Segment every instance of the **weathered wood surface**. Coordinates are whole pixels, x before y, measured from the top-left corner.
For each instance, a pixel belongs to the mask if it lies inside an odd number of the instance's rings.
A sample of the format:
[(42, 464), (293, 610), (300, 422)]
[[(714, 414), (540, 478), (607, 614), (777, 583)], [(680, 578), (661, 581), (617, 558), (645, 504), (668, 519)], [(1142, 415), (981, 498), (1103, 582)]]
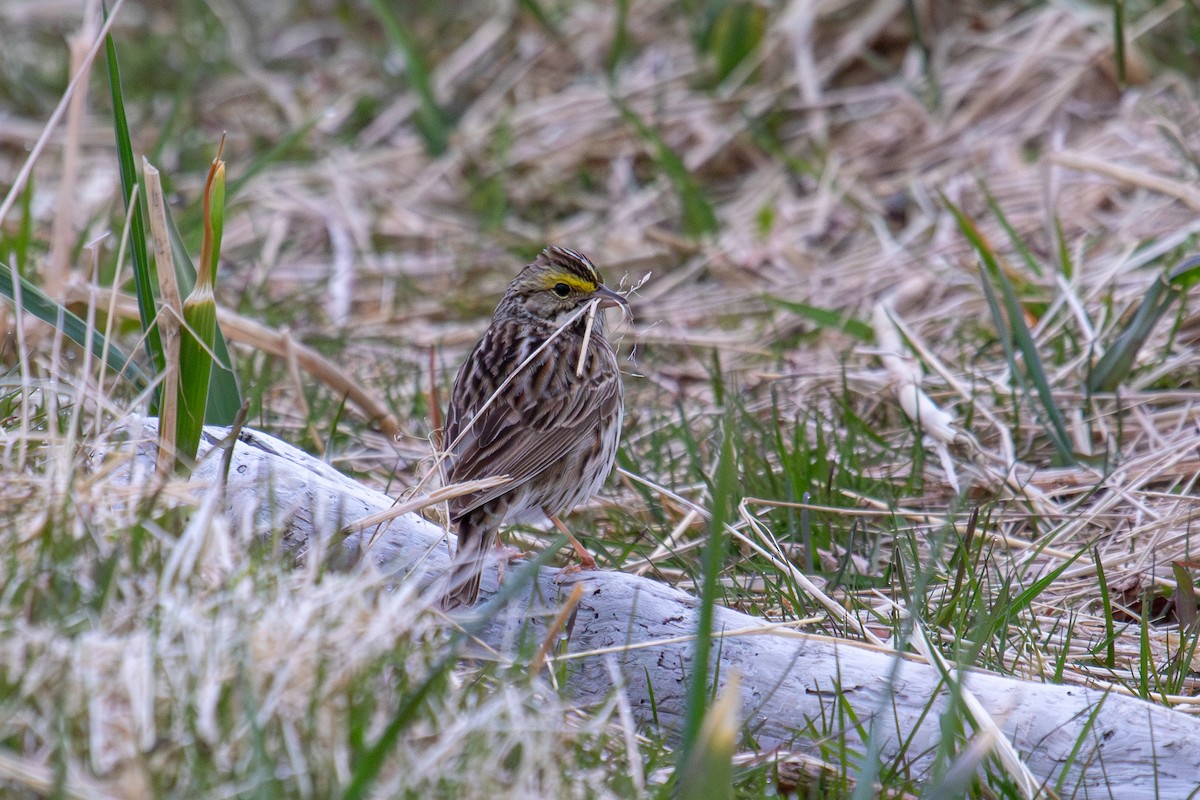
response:
[[(946, 690), (936, 667), (848, 641), (840, 642), (777, 629), (766, 633), (727, 635), (719, 650), (721, 676), (740, 672), (743, 720), (748, 720), (760, 748), (813, 749), (807, 738), (794, 734), (816, 720), (815, 729), (826, 730), (846, 715), (831, 714), (836, 702), (848, 702), (860, 722), (878, 718), (884, 733), (883, 758), (893, 757), (904, 740), (913, 775), (927, 770), (939, 736), (938, 713), (925, 713), (934, 695), (938, 710), (948, 702)], [(1055, 776), (1083, 738), (1064, 788), (1064, 796), (1108, 796), (1108, 786), (1120, 798), (1185, 798), (1200, 786), (1200, 719), (1132, 698), (1076, 686), (1033, 683), (982, 672), (970, 672), (965, 683), (1021, 755), (1038, 782)], [(553, 582), (558, 570), (545, 568), (533, 585), (517, 595), (480, 638), (502, 651), (519, 638), (541, 640), (546, 623), (577, 579), (585, 588), (570, 630), (570, 654), (629, 645), (628, 649), (574, 660), (568, 686), (580, 703), (601, 702), (614, 690), (612, 664), (617, 667), (634, 714), (642, 724), (651, 725), (650, 682), (659, 724), (669, 730), (678, 726), (685, 709), (685, 675), (690, 674), (691, 643), (672, 641), (695, 633), (696, 598), (649, 579), (610, 571), (586, 572), (559, 585)], [(392, 498), (359, 484), (324, 463), (271, 436), (247, 429), (234, 447), (225, 500), (233, 515), (252, 515), (260, 528), (284, 533), (284, 544), (301, 552), (349, 522), (393, 506)], [(335, 540), (349, 557), (365, 552), (379, 568), (399, 575), (418, 567), (422, 580), (436, 581), (449, 563), (447, 532), (413, 514), (393, 520), (386, 528)], [(715, 614), (715, 629), (728, 632), (763, 627), (763, 620), (721, 607)], [(220, 459), (209, 457), (194, 475), (196, 481), (211, 482), (219, 475)], [(485, 572), (481, 601), (496, 590), (495, 566)], [(207, 429), (202, 451), (223, 439), (223, 429)], [(856, 729), (844, 731), (850, 746), (861, 753), (864, 748)]]

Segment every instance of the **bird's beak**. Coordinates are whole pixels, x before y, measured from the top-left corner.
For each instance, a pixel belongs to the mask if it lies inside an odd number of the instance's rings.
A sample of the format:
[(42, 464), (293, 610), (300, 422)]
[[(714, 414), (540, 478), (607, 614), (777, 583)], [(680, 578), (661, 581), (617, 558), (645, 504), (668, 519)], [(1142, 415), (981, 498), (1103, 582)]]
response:
[(599, 285), (593, 294), (599, 299), (599, 309), (611, 308), (620, 306), (623, 310), (623, 313), (629, 313), (629, 306), (628, 301), (625, 297), (603, 285)]

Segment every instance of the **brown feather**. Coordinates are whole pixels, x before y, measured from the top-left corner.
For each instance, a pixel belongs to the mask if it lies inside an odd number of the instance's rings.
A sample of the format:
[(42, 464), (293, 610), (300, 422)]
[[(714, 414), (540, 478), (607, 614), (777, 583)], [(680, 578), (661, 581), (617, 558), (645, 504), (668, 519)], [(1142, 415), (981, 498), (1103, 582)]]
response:
[[(445, 603), (474, 603), (484, 554), (494, 543), (499, 525), (532, 512), (564, 513), (586, 497), (610, 471), (622, 414), (622, 389), (615, 354), (605, 337), (602, 313), (595, 319), (581, 376), (575, 371), (585, 340), (583, 315), (565, 328), (536, 356), (529, 357), (557, 331), (563, 320), (596, 297), (612, 305), (623, 300), (601, 285), (599, 274), (586, 258), (563, 248), (549, 248), (515, 278), (496, 310), (491, 324), (460, 370), (452, 389), (445, 434), (449, 481), (458, 482), (505, 474), (511, 479), (501, 486), (450, 500), (451, 521), (458, 526), (459, 543)], [(528, 359), (522, 371), (505, 384), (505, 380)]]

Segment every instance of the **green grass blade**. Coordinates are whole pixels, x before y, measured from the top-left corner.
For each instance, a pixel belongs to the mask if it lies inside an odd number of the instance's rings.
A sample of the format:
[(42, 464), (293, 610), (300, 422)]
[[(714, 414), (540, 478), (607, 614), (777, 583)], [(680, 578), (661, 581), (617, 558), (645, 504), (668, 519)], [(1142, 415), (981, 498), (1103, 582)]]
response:
[[(88, 327), (85, 321), (49, 297), (39, 288), (23, 277), (19, 277), (22, 309), (26, 312), (51, 325), (81, 347), (87, 347), (89, 339)], [(90, 336), (91, 352), (98, 358), (105, 358), (107, 364), (115, 373), (129, 381), (137, 391), (142, 391), (151, 384), (149, 377), (114, 344), (105, 342), (105, 337), (98, 331), (92, 330)], [(16, 301), (16, 288), (14, 284), (14, 271), (9, 265), (0, 263), (0, 293)]]
[[(922, 800), (946, 800), (970, 797), (969, 790), (976, 781), (980, 767), (990, 755), (995, 744), (995, 734), (990, 730), (978, 734), (972, 738), (969, 745), (950, 763), (945, 772), (930, 786), (921, 793)], [(948, 738), (944, 736), (943, 742)]]
[[(114, 41), (110, 33), (105, 40), (107, 71), (113, 108), (115, 134), (123, 197), (127, 212), (132, 201), (134, 208), (130, 218), (129, 246), (132, 258), (136, 298), (148, 353), (155, 371), (160, 373), (164, 366), (164, 356), (159, 331), (153, 323), (157, 312), (153, 287), (157, 284), (152, 272), (153, 268), (148, 254), (143, 202), (139, 192), (135, 195), (134, 188), (138, 181), (135, 162), (123, 99), (119, 67)], [(152, 410), (158, 405), (152, 400)]]
[(404, 57), (407, 67), (407, 73), (418, 100), (418, 108), (414, 116), (414, 122), (421, 133), (431, 154), (440, 155), (448, 149), (451, 127), (450, 120), (436, 101), (429, 70), (415, 40), (404, 27), (396, 16), (390, 4), (382, 0), (370, 0), (370, 4), (381, 22), (388, 38)]
[(625, 119), (635, 127), (641, 137), (651, 146), (656, 161), (674, 187), (682, 205), (682, 229), (685, 234), (694, 238), (716, 233), (719, 227), (715, 213), (703, 194), (700, 187), (679, 156), (670, 149), (659, 133), (642, 121), (638, 115), (622, 102), (614, 97), (613, 101)]
[(1139, 678), (1138, 693), (1144, 699), (1150, 699), (1152, 690), (1152, 682), (1157, 683), (1157, 672), (1152, 665), (1152, 657), (1149, 632), (1149, 617), (1151, 613), (1151, 596), (1149, 592), (1143, 592), (1142, 601), (1142, 610), (1139, 616)]
[(960, 230), (976, 251), (984, 265), (986, 275), (1000, 288), (1009, 328), (1016, 347), (1022, 354), (1026, 373), (1036, 391), (1050, 427), (1048, 433), (1061, 459), (1068, 464), (1076, 463), (1063, 416), (1054, 401), (1053, 393), (1034, 340), (1024, 318), (1024, 311), (1008, 275), (1001, 267), (992, 249), (970, 219), (944, 195), (942, 199), (953, 214)]
[(1110, 695), (1106, 691), (1091, 711), (1070, 753), (1059, 771), (1059, 776), (1055, 786), (1056, 796), (1064, 797), (1073, 796), (1065, 791), (1065, 784), (1067, 777), (1073, 772), (1072, 768), (1079, 757), (1083, 746), (1090, 735), (1095, 736), (1095, 724), (1104, 705)]
[(615, 10), (614, 31), (611, 43), (605, 59), (605, 68), (610, 80), (614, 77), (615, 70), (631, 49), (632, 43), (628, 28), (628, 14), (631, 0), (616, 0), (614, 4)]
[(1066, 280), (1070, 281), (1075, 273), (1075, 267), (1071, 257), (1069, 242), (1063, 227), (1061, 219), (1055, 214), (1054, 219), (1054, 231), (1060, 271)]
[(1016, 353), (1009, 328), (1004, 324), (1005, 318), (1000, 306), (999, 299), (985, 271), (981, 265), (980, 270), (980, 280), (986, 302), (997, 330), (998, 337), (1005, 355), (1005, 359), (1014, 380), (1018, 382), (1023, 390), (1027, 390), (1027, 386), (1016, 364)]
[(716, 80), (723, 81), (759, 46), (765, 31), (767, 20), (767, 10), (758, 3), (744, 2), (731, 2), (719, 11), (708, 34), (706, 45), (708, 51), (715, 61)]
[(1172, 564), (1172, 570), (1177, 586), (1175, 597), (1175, 607), (1179, 622), (1181, 633), (1189, 631), (1195, 627), (1197, 616), (1197, 605), (1195, 595), (1195, 586), (1190, 573), (1185, 565), (1175, 560)]
[(924, 77), (926, 85), (927, 101), (932, 109), (940, 108), (942, 101), (942, 94), (935, 67), (935, 62), (932, 48), (930, 44), (931, 31), (926, 30), (924, 15), (918, 11), (915, 0), (905, 0), (906, 14), (909, 28), (912, 32), (913, 42), (920, 54), (921, 72)]
[(1101, 557), (1098, 550), (1093, 549), (1092, 553), (1096, 571), (1105, 626), (1105, 643), (1106, 649), (1103, 665), (1112, 668), (1116, 665), (1116, 657), (1115, 640), (1116, 636), (1112, 602)]
[(418, 712), (430, 692), (444, 680), (455, 660), (451, 654), (440, 661), (421, 684), (401, 698), (398, 709), (377, 741), (365, 754), (356, 767), (350, 782), (343, 795), (344, 800), (362, 800), (368, 796), (376, 778), (383, 767), (385, 759), (394, 747), (402, 732), (417, 719)]
[(1030, 609), (1034, 600), (1044, 592), (1050, 585), (1056, 581), (1063, 572), (1082, 556), (1085, 551), (1081, 549), (1068, 559), (1019, 593), (1011, 602), (1008, 607), (1011, 616), (1021, 613)]
[(1088, 390), (1104, 392), (1113, 391), (1129, 376), (1138, 353), (1163, 315), (1191, 286), (1200, 281), (1200, 256), (1192, 256), (1151, 284), (1133, 317), (1092, 369), (1088, 379)]
[(784, 300), (776, 297), (768, 296), (767, 300), (773, 304), (785, 309), (815, 324), (819, 327), (839, 331), (866, 343), (872, 343), (874, 339), (874, 332), (871, 326), (862, 320), (849, 314), (798, 302)]
[(1014, 343), (1022, 354), (1027, 375), (1034, 386), (1051, 426), (1051, 439), (1064, 462), (1074, 465), (1075, 459), (1064, 419), (1054, 400), (1053, 394), (1035, 342), (1024, 318), (1024, 312), (1008, 275), (993, 262), (993, 275), (999, 282)]
[(1126, 84), (1125, 16), (1125, 0), (1113, 0), (1113, 24), (1114, 56), (1118, 86), (1124, 88)]
[(12, 240), (0, 239), (4, 244), (4, 250), (0, 252), (11, 253), (16, 263), (19, 275), (28, 276), (30, 272), (30, 246), (33, 240), (33, 218), (31, 204), (34, 191), (35, 180), (31, 173), (20, 196), (20, 220), (16, 235)]
[(1064, 673), (1074, 634), (1076, 618), (1073, 612), (1067, 619), (1065, 625), (1065, 632), (1062, 645), (1059, 650), (1054, 660), (1055, 664), (1052, 683), (1062, 683), (1064, 679)]
[(994, 197), (990, 192), (983, 180), (979, 178), (977, 185), (981, 192), (989, 209), (1003, 228), (1010, 242), (1031, 272), (1039, 277), (1044, 277), (1044, 271), (1029, 248), (1013, 226)]
[(689, 680), (686, 716), (676, 772), (677, 780), (686, 768), (697, 743), (706, 713), (710, 694), (709, 679), (709, 659), (712, 648), (712, 627), (725, 545), (725, 526), (735, 505), (734, 494), (737, 489), (737, 468), (733, 446), (734, 420), (730, 414), (725, 421), (712, 495), (712, 512), (704, 558), (704, 566), (697, 618), (697, 627), (694, 653)]
[(561, 35), (552, 22), (546, 12), (536, 0), (518, 0), (518, 5), (535, 20), (535, 22), (553, 38), (557, 40), (561, 40)]

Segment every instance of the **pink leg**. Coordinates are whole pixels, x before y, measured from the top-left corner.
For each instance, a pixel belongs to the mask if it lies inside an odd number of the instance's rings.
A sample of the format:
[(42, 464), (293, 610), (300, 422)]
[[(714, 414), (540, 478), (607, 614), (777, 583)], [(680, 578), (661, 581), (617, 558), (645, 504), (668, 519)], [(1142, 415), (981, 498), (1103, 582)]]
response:
[(595, 559), (571, 533), (557, 515), (547, 514), (549, 518), (555, 526), (569, 541), (580, 560), (580, 564), (570, 565), (561, 571), (560, 575), (567, 575), (584, 570), (593, 570), (598, 568)]

